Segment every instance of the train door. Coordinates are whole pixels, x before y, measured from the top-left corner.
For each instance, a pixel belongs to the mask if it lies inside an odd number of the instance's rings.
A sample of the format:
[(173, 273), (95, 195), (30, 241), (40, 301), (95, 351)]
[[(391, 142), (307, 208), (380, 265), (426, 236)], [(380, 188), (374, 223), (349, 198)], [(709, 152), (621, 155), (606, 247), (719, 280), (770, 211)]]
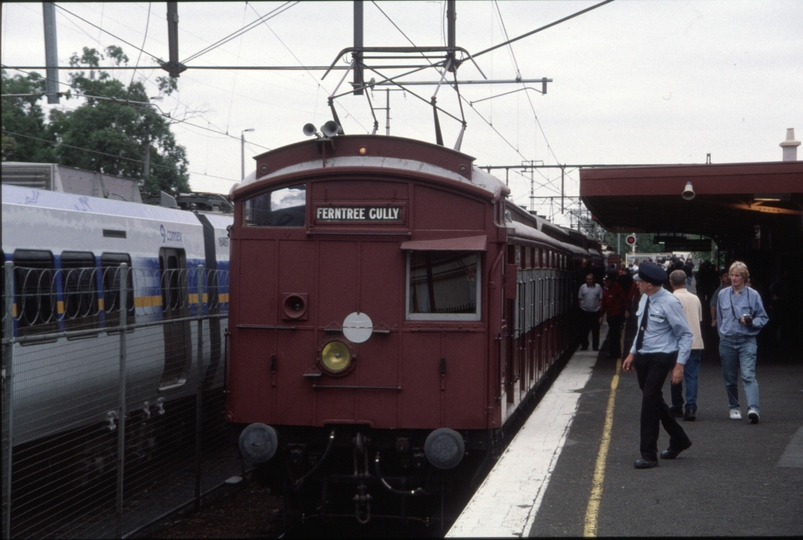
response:
[[(507, 304), (506, 315), (508, 327), (507, 342), (507, 351), (505, 361), (506, 365), (505, 372), (505, 386), (506, 402), (509, 407), (514, 408), (516, 391), (515, 384), (518, 368), (519, 346), (518, 342), (520, 326), (520, 316), (519, 305), (523, 300), (518, 277), (519, 272), (515, 271), (515, 277), (515, 297), (505, 299)], [(520, 263), (520, 248), (516, 246), (508, 246), (508, 266), (517, 270)]]
[(161, 248), (159, 256), (161, 278), (160, 282), (162, 301), (165, 364), (160, 384), (160, 390), (166, 390), (184, 385), (191, 366), (192, 353), (187, 286), (186, 256), (184, 250), (171, 248)]

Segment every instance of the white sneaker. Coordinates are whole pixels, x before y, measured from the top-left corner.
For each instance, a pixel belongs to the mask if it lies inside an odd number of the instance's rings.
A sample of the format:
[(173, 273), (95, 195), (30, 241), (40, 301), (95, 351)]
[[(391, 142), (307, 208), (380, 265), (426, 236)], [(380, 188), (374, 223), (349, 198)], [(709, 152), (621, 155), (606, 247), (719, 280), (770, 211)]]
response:
[(753, 408), (748, 409), (748, 418), (751, 424), (757, 424), (759, 421), (759, 415), (757, 411)]
[(730, 419), (735, 420), (741, 420), (742, 418), (741, 414), (739, 409), (730, 409)]

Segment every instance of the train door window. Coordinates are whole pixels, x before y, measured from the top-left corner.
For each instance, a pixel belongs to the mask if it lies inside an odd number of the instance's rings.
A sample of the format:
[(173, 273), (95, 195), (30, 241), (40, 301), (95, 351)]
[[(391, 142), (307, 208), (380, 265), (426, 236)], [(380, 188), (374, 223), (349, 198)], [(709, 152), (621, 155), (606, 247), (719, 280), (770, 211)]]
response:
[(160, 252), (161, 287), (162, 303), (162, 309), (165, 314), (166, 318), (176, 318), (181, 310), (187, 306), (187, 292), (186, 281), (187, 277), (185, 252), (182, 250), (162, 248)]
[(101, 264), (103, 295), (103, 307), (106, 327), (121, 326), (123, 319), (121, 315), (121, 291), (123, 287), (121, 281), (122, 275), (120, 266), (124, 263), (129, 269), (125, 285), (126, 295), (126, 308), (125, 324), (133, 324), (135, 320), (135, 313), (133, 281), (133, 271), (131, 267), (131, 259), (128, 254), (118, 253), (102, 253), (101, 258)]
[(58, 330), (56, 294), (56, 286), (53, 255), (50, 251), (28, 250), (15, 250), (14, 255), (14, 291), (16, 302), (17, 334), (21, 336), (54, 332)]
[(244, 223), (248, 226), (301, 227), (306, 226), (306, 187), (304, 184), (283, 188), (260, 194), (244, 201)]
[(407, 283), (407, 320), (480, 320), (480, 276), (481, 268), (479, 252), (459, 251), (412, 251), (408, 254)]
[(93, 253), (89, 252), (72, 252), (66, 251), (61, 254), (61, 269), (63, 289), (64, 311), (63, 317), (65, 329), (73, 330), (99, 327), (98, 308), (98, 301), (97, 270)]
[(186, 257), (184, 250), (168, 248), (162, 248), (159, 255), (161, 276), (161, 284), (162, 306), (164, 322), (163, 328), (164, 346), (164, 368), (159, 389), (163, 391), (178, 387), (185, 383), (191, 366), (192, 355), (187, 284)]

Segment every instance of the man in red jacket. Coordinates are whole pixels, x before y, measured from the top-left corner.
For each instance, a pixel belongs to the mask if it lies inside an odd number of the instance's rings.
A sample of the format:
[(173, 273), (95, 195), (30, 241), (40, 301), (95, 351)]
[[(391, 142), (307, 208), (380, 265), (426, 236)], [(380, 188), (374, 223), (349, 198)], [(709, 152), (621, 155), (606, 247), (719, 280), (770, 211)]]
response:
[(609, 358), (614, 359), (621, 358), (621, 332), (625, 319), (625, 312), (628, 308), (627, 303), (628, 302), (627, 295), (619, 283), (615, 280), (613, 275), (609, 273), (605, 275), (603, 282), (603, 297), (601, 303), (599, 314), (599, 322), (601, 324), (606, 313), (609, 330), (607, 337), (609, 345)]

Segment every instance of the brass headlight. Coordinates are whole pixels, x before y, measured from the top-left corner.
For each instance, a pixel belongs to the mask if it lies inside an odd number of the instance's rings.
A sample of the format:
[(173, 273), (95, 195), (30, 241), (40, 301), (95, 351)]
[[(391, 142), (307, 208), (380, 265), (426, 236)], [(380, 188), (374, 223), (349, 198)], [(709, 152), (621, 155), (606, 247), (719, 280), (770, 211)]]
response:
[(340, 373), (350, 366), (352, 359), (352, 354), (348, 346), (344, 343), (340, 341), (333, 341), (326, 344), (321, 351), (321, 362), (326, 369), (334, 373)]

